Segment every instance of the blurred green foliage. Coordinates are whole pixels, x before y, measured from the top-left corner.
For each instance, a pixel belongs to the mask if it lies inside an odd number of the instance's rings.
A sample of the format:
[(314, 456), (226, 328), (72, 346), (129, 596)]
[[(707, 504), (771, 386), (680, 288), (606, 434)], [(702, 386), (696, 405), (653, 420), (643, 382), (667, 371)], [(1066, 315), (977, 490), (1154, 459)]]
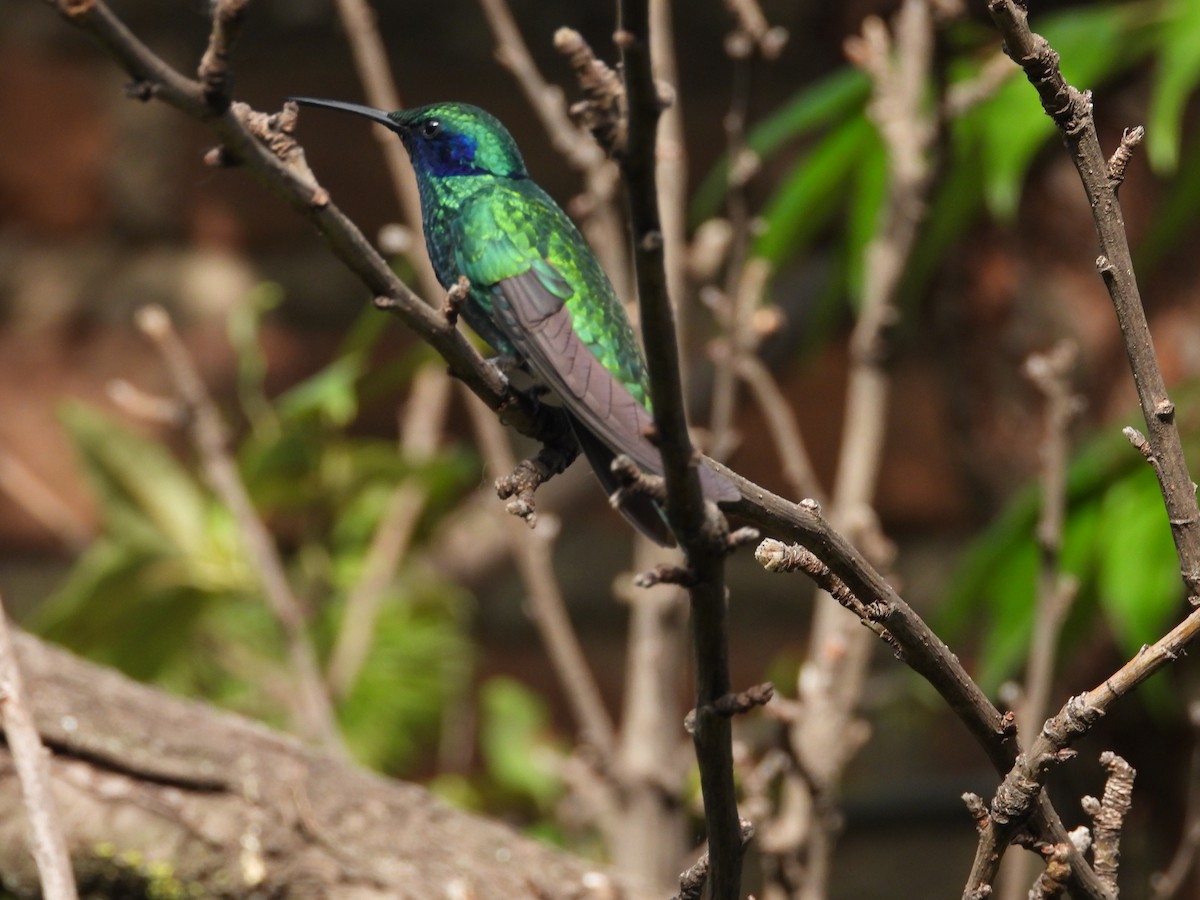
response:
[[(887, 161), (880, 137), (865, 113), (871, 87), (866, 74), (848, 66), (807, 87), (748, 132), (747, 145), (775, 175), (752, 249), (779, 270), (817, 254), (833, 263), (829, 286), (804, 312), (806, 349), (818, 347), (852, 314), (861, 293), (867, 245), (876, 230), (885, 196)], [(1142, 278), (1193, 229), (1200, 206), (1200, 166), (1182, 164), (1184, 146), (1196, 136), (1186, 132), (1185, 108), (1200, 86), (1200, 5), (1193, 0), (1139, 0), (1135, 2), (1090, 4), (1030, 18), (1058, 53), (1067, 80), (1104, 98), (1107, 88), (1140, 73), (1148, 82), (1146, 150), (1155, 173), (1165, 180), (1161, 206), (1134, 257)], [(1062, 558), (1063, 569), (1080, 579), (1080, 594), (1066, 638), (1078, 644), (1100, 615), (1125, 654), (1159, 637), (1182, 603), (1182, 582), (1154, 472), (1114, 427), (1084, 447), (1070, 469), (1070, 500)], [(1015, 222), (1030, 171), (1043, 151), (1059, 152), (1056, 130), (1018, 66), (1009, 62), (1010, 76), (962, 114), (947, 122), (932, 202), (901, 286), (901, 307), (911, 316), (939, 267), (980, 217), (988, 215), (1005, 225)], [(1031, 486), (1010, 502), (996, 523), (973, 542), (949, 590), (939, 629), (951, 640), (983, 621), (977, 671), (988, 689), (1017, 674), (1028, 647), (1036, 594), (1038, 551), (1033, 538), (1038, 511), (1037, 487)], [(948, 91), (978, 82), (999, 51), (995, 32), (979, 22), (958, 22), (943, 35), (943, 72)], [(690, 210), (695, 223), (718, 214), (727, 188), (728, 162), (723, 159), (703, 180)], [(1200, 392), (1192, 388), (1175, 397), (1189, 446), (1200, 442), (1200, 424), (1195, 421)]]
[[(1116, 427), (1086, 443), (1068, 468), (1067, 513), (1060, 558), (1060, 570), (1078, 580), (1079, 590), (1065, 637), (1068, 651), (1095, 637), (1092, 627), (1099, 613), (1122, 654), (1132, 656), (1140, 647), (1159, 638), (1183, 609), (1184, 591), (1166, 513), (1153, 469)], [(997, 520), (971, 543), (948, 590), (938, 625), (939, 633), (953, 642), (972, 629), (980, 638), (980, 650), (973, 668), (985, 689), (993, 690), (1005, 679), (1017, 676), (1026, 654), (1034, 622), (1039, 562), (1035, 533), (1041, 504), (1040, 486), (1032, 484), (1011, 501)], [(1189, 461), (1200, 458), (1200, 383), (1192, 382), (1173, 391)]]
[[(208, 488), (195, 463), (181, 463), (163, 444), (93, 408), (72, 402), (60, 412), (101, 511), (101, 532), (31, 625), (42, 634), (81, 653), (182, 693), (207, 698), (281, 725), (285, 694), (291, 689), (280, 630), (262, 599), (254, 562), (248, 558), (236, 522)], [(231, 450), (260, 515), (271, 525), (284, 551), (294, 592), (310, 610), (311, 639), (320, 653), (328, 653), (339, 627), (345, 601), (362, 572), (364, 557), (393, 491), (403, 483), (418, 482), (430, 497), (417, 543), (452, 503), (478, 481), (478, 462), (466, 449), (452, 446), (423, 461), (404, 459), (395, 442), (354, 432), (360, 409), (367, 396), (400, 388), (424, 355), (421, 351), (393, 366), (368, 367), (369, 354), (388, 324), (388, 318), (368, 310), (330, 363), (282, 395), (269, 399), (264, 388), (266, 365), (259, 339), (261, 317), (280, 301), (278, 289), (265, 284), (232, 315), (228, 330), (238, 353), (240, 411)], [(436, 743), (442, 711), (461, 702), (471, 676), (473, 653), (467, 630), (471, 598), (459, 587), (412, 561), (404, 564), (386, 588), (374, 641), (356, 683), (337, 710), (348, 744), (365, 763), (394, 772), (403, 772)]]
[[(877, 133), (865, 114), (870, 88), (866, 74), (848, 66), (808, 86), (749, 131), (746, 145), (771, 167), (790, 159), (766, 200), (753, 250), (777, 269), (819, 251), (835, 262), (830, 288), (809, 315), (808, 347), (820, 344), (861, 294), (865, 250), (878, 222), (885, 193), (887, 160)], [(1200, 210), (1200, 167), (1178, 165), (1185, 136), (1183, 110), (1200, 83), (1200, 7), (1192, 0), (1140, 0), (1136, 2), (1095, 4), (1035, 17), (1032, 24), (1061, 55), (1063, 72), (1075, 86), (1099, 92), (1140, 66), (1155, 71), (1149, 98), (1147, 148), (1157, 173), (1169, 180), (1163, 213), (1137, 252), (1141, 275), (1184, 237), (1184, 224)], [(933, 201), (905, 277), (901, 298), (906, 307), (917, 304), (939, 265), (976, 219), (987, 213), (1004, 223), (1014, 220), (1028, 174), (1039, 153), (1057, 142), (1054, 126), (1015, 63), (1008, 79), (995, 91), (949, 123)], [(949, 87), (973, 83), (998, 51), (994, 30), (966, 21), (947, 31), (945, 72)], [(692, 202), (691, 216), (695, 223), (718, 214), (726, 190), (728, 162), (722, 159), (704, 179)]]

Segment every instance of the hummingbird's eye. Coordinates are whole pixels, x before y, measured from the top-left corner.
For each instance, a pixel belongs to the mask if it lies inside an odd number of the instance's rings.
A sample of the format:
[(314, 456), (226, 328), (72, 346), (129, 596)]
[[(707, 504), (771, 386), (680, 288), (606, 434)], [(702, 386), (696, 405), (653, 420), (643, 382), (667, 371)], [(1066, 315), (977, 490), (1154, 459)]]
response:
[(437, 119), (428, 119), (421, 123), (420, 127), (420, 131), (423, 137), (428, 138), (432, 138), (439, 134), (442, 128), (442, 123)]

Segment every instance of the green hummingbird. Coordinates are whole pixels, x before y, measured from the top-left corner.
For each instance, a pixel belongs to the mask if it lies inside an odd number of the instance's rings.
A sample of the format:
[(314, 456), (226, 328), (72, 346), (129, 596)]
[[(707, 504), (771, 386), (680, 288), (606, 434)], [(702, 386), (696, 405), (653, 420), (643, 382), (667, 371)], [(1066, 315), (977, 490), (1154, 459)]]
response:
[[(294, 103), (352, 113), (381, 124), (398, 135), (411, 159), (419, 190), (425, 241), (436, 278), (447, 289), (465, 275), (471, 286), (462, 313), (468, 324), (502, 356), (514, 359), (561, 399), (581, 448), (610, 498), (619, 486), (610, 466), (616, 454), (626, 454), (644, 471), (662, 475), (661, 455), (647, 436), (652, 429), (651, 404), (645, 358), (624, 309), (600, 263), (570, 218), (530, 177), (514, 140), (498, 119), (474, 105), (447, 102), (391, 112), (339, 101), (294, 97)], [(618, 508), (635, 527), (661, 545), (675, 543), (660, 506), (648, 496), (624, 493)], [(704, 495), (715, 502), (740, 497), (732, 481), (707, 466), (700, 467)]]

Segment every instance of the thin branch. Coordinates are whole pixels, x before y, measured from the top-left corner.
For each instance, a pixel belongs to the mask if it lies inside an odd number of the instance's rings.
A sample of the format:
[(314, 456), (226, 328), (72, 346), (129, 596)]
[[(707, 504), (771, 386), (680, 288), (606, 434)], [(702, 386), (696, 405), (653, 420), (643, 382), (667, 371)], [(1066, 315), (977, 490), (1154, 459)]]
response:
[(495, 55), (498, 62), (511, 72), (537, 115), (554, 149), (576, 170), (584, 173), (605, 163), (604, 151), (568, 116), (565, 96), (561, 88), (546, 81), (536, 64), (505, 0), (480, 0), (480, 6), (493, 33), (496, 43)]
[[(403, 104), (390, 66), (374, 12), (367, 0), (336, 0), (336, 6), (368, 105), (389, 111), (401, 108)], [(440, 296), (441, 290), (425, 250), (420, 203), (414, 174), (401, 144), (393, 133), (378, 125), (373, 125), (372, 130), (385, 160), (395, 193), (400, 203), (407, 230), (406, 255), (418, 274), (423, 291), (430, 297)]]
[(344, 752), (336, 720), (307, 631), (305, 615), (290, 586), (277, 547), (254, 508), (229, 449), (226, 428), (192, 360), (162, 307), (146, 306), (137, 313), (137, 326), (149, 338), (162, 358), (179, 399), (188, 412), (188, 428), (209, 485), (233, 515), (263, 592), (264, 602), (282, 629), (297, 689), (293, 710), (298, 728), (310, 739), (317, 740), (332, 750)]
[(735, 449), (736, 437), (733, 426), (737, 397), (737, 370), (740, 360), (753, 355), (761, 338), (754, 327), (754, 312), (760, 303), (771, 270), (765, 260), (747, 262), (753, 229), (746, 187), (759, 168), (759, 157), (746, 145), (746, 132), (755, 66), (758, 58), (773, 58), (779, 50), (766, 37), (767, 33), (787, 35), (782, 29), (770, 29), (756, 0), (725, 0), (735, 19), (735, 27), (725, 36), (724, 51), (732, 61), (730, 100), (723, 122), (729, 163), (727, 180), (726, 207), (730, 230), (725, 286), (717, 300), (718, 319), (723, 327), (725, 352), (716, 361), (709, 414), (709, 427), (712, 434), (712, 455), (719, 459), (726, 459)]
[[(1131, 262), (1115, 181), (1100, 146), (1093, 122), (1090, 98), (1065, 82), (1058, 65), (1058, 56), (1044, 39), (1029, 30), (1026, 12), (1011, 0), (989, 0), (989, 10), (1005, 41), (1006, 52), (1022, 67), (1037, 90), (1044, 108), (1060, 129), (1089, 199), (1102, 252), (1096, 264), (1109, 292), (1123, 334), (1149, 436), (1125, 429), (1152, 465), (1159, 480), (1186, 589), (1193, 602), (1200, 601), (1200, 520), (1193, 483), (1186, 467), (1174, 413), (1154, 353)], [(1091, 730), (1112, 703), (1179, 656), (1200, 631), (1200, 610), (1196, 610), (1159, 641), (1143, 650), (1099, 686), (1070, 700), (1043, 727), (1040, 734), (1006, 775), (993, 800), (988, 829), (993, 853), (978, 852), (968, 884), (991, 884), (1000, 853), (1026, 821), (1029, 811), (1041, 798), (1041, 787), (1052, 766), (1072, 756), (1071, 745)], [(1111, 887), (1102, 881), (1094, 889), (1112, 895)], [(1072, 878), (1078, 880), (1083, 873), (1072, 863)]]
[(814, 468), (792, 406), (767, 367), (757, 356), (749, 355), (737, 360), (737, 373), (762, 412), (763, 420), (778, 454), (781, 465), (781, 473), (793, 492), (793, 496), (811, 498), (820, 503), (824, 502), (822, 488)]
[[(428, 499), (428, 490), (419, 481), (408, 479), (394, 490), (367, 550), (361, 575), (347, 596), (344, 611), (326, 669), (326, 680), (334, 697), (344, 697), (352, 690), (370, 650), (380, 609), (398, 566), (409, 546), (418, 521)], [(424, 462), (434, 455), (443, 428), (448, 402), (450, 383), (441, 365), (430, 363), (419, 370), (413, 380), (401, 433), (399, 450), (402, 457), (414, 463)]]
[(1042, 468), (1042, 506), (1037, 528), (1037, 541), (1040, 553), (1037, 606), (1033, 618), (1034, 630), (1026, 673), (1023, 699), (1018, 719), (1018, 736), (1028, 741), (1034, 729), (1045, 717), (1051, 689), (1058, 636), (1077, 588), (1075, 581), (1061, 573), (1060, 558), (1066, 514), (1067, 487), (1066, 480), (1069, 457), (1068, 432), (1072, 421), (1082, 409), (1082, 398), (1072, 393), (1069, 378), (1077, 353), (1075, 344), (1065, 340), (1046, 353), (1033, 355), (1025, 362), (1024, 371), (1045, 398), (1044, 435), (1041, 448)]
[(698, 459), (688, 433), (682, 389), (678, 347), (664, 267), (662, 231), (657, 207), (656, 166), (656, 128), (662, 105), (653, 76), (649, 39), (650, 17), (648, 0), (618, 0), (618, 44), (621, 51), (628, 117), (626, 143), (619, 159), (626, 184), (644, 342), (655, 350), (648, 357), (654, 420), (667, 488), (666, 514), (696, 581), (689, 587), (697, 678), (697, 722), (693, 736), (699, 768), (711, 862), (710, 895), (716, 900), (735, 900), (740, 896), (741, 840), (734, 784), (730, 720), (711, 712), (709, 705), (730, 691), (727, 616), (724, 559), (727, 552), (726, 527), (722, 515), (703, 501), (697, 469)]
[[(206, 124), (224, 144), (220, 159), (240, 162), (323, 233), (337, 257), (359, 276), (381, 305), (400, 316), (408, 326), (446, 359), (452, 369), (492, 410), (503, 410), (507, 424), (543, 442), (567, 431), (564, 417), (545, 404), (536, 404), (511, 389), (495, 367), (488, 365), (440, 313), (426, 305), (399, 282), (371, 246), (315, 184), (291, 135), (288, 115), (266, 116), (235, 103), (227, 114), (213, 118), (200, 98), (198, 85), (175, 72), (132, 35), (101, 0), (80, 4), (48, 1), (69, 23), (94, 37), (134, 79), (145, 86), (144, 96), (160, 99)], [(937, 689), (1000, 771), (1008, 771), (1015, 753), (1010, 730), (1001, 726), (1001, 717), (950, 652), (888, 584), (881, 574), (840, 534), (812, 510), (779, 497), (719, 465), (711, 464), (737, 484), (743, 499), (723, 506), (773, 536), (801, 543), (815, 553), (865, 604), (883, 603), (882, 621), (904, 649), (906, 661)], [(1049, 841), (1066, 840), (1066, 832), (1048, 804), (1038, 810), (1034, 823)]]
[(688, 158), (676, 52), (672, 1), (668, 0), (650, 0), (649, 40), (656, 90), (663, 95), (665, 105), (658, 124), (657, 137), (657, 183), (667, 294), (673, 303), (680, 353), (680, 367), (685, 385), (691, 372), (689, 361), (691, 346), (690, 338), (693, 316), (692, 298), (687, 290), (686, 273), (687, 252), (686, 235), (688, 192)]
[(0, 600), (0, 724), (20, 782), (24, 807), (29, 821), (29, 845), (37, 867), (44, 897), (48, 900), (75, 900), (78, 896), (68, 848), (60, 822), (60, 815), (52, 789), (46, 751), (36, 729), (25, 691), (2, 600)]
[(58, 539), (66, 549), (77, 552), (86, 547), (91, 537), (91, 530), (86, 522), (42, 479), (14, 454), (0, 447), (0, 490)]
[[(705, 888), (709, 880), (712, 867), (712, 859), (710, 850), (705, 850), (694, 864), (682, 873), (679, 878), (680, 890), (671, 900), (700, 900), (705, 896)], [(743, 846), (753, 838), (755, 829), (751, 822), (743, 819), (740, 823), (741, 839)]]
[(231, 103), (232, 76), (229, 66), (229, 59), (233, 45), (244, 23), (245, 12), (251, 0), (216, 0), (212, 15), (212, 28), (208, 45), (198, 68), (198, 75), (206, 101), (215, 112), (224, 112)]
[(1180, 564), (1181, 574), (1190, 601), (1200, 604), (1200, 510), (1197, 505), (1196, 488), (1187, 467), (1171, 401), (1156, 358), (1134, 271), (1117, 192), (1120, 185), (1101, 149), (1092, 114), (1090, 96), (1069, 85), (1061, 74), (1058, 55), (1041, 36), (1030, 31), (1026, 10), (1013, 0), (989, 0), (989, 11), (1004, 39), (1006, 51), (1023, 69), (1038, 92), (1044, 108), (1062, 133), (1070, 156), (1079, 173), (1092, 211), (1101, 250), (1095, 264), (1108, 290), (1122, 332), (1147, 430), (1147, 435)]
[(1064, 895), (1071, 875), (1071, 867), (1069, 863), (1071, 848), (1069, 844), (1062, 843), (1054, 845), (1042, 844), (1036, 848), (1045, 860), (1045, 867), (1028, 893), (1029, 900), (1053, 900)]
[[(1027, 744), (1047, 714), (1060, 632), (1078, 588), (1076, 579), (1061, 572), (1060, 557), (1066, 514), (1066, 482), (1069, 457), (1069, 430), (1071, 422), (1082, 409), (1083, 399), (1071, 392), (1070, 376), (1077, 354), (1076, 344), (1064, 339), (1047, 352), (1034, 354), (1025, 361), (1022, 371), (1044, 397), (1044, 431), (1040, 449), (1042, 500), (1036, 536), (1040, 559), (1035, 612), (1032, 619), (1032, 632), (1022, 696), (1017, 714), (1018, 738)], [(1020, 900), (1027, 895), (1036, 862), (1031, 855), (1022, 854), (1008, 859), (1001, 874), (1001, 900)]]
[[(864, 20), (860, 35), (845, 41), (846, 56), (871, 77), (872, 97), (867, 110), (886, 147), (887, 187), (878, 227), (863, 255), (863, 285), (857, 321), (850, 338), (850, 365), (842, 433), (829, 517), (876, 561), (885, 562), (891, 552), (879, 529), (874, 503), (884, 447), (890, 395), (890, 376), (886, 364), (888, 331), (897, 319), (896, 296), (926, 208), (933, 181), (930, 159), (937, 130), (927, 102), (933, 60), (934, 16), (926, 0), (905, 0), (890, 26), (874, 15)], [(862, 745), (864, 726), (858, 716), (872, 649), (871, 638), (838, 608), (847, 602), (845, 591), (818, 593), (806, 658), (797, 677), (797, 700), (804, 712), (789, 728), (789, 744), (797, 761), (797, 770), (784, 777), (789, 786), (778, 817), (810, 820), (810, 827), (790, 829), (802, 844), (780, 849), (805, 860), (802, 890), (816, 896), (828, 893), (838, 818), (812, 815), (824, 798), (832, 795), (848, 762)], [(883, 608), (860, 603), (847, 606), (894, 647), (887, 626), (875, 613)], [(819, 585), (828, 579), (810, 570)]]
[(1092, 851), (1096, 873), (1115, 895), (1117, 891), (1117, 880), (1120, 857), (1120, 838), (1125, 816), (1132, 807), (1132, 790), (1136, 772), (1123, 758), (1110, 751), (1105, 751), (1100, 758), (1101, 764), (1108, 774), (1102, 798), (1084, 797), (1082, 801), (1083, 810), (1093, 819), (1093, 833)]
[[(529, 601), (529, 610), (569, 704), (582, 742), (587, 745), (601, 764), (607, 764), (611, 759), (615, 745), (614, 727), (602, 701), (600, 691), (566, 611), (565, 601), (554, 573), (549, 533), (553, 528), (548, 521), (532, 533), (507, 514), (503, 514), (510, 541), (510, 548)], [(513, 470), (515, 463), (508, 439), (501, 424), (468, 396), (467, 405), (475, 434), (488, 469), (494, 473), (505, 473)]]
[[(615, 769), (623, 792), (621, 821), (608, 848), (619, 869), (637, 875), (648, 884), (668, 886), (667, 880), (687, 850), (686, 769), (679, 764), (680, 682), (687, 665), (687, 592), (675, 586), (639, 588), (623, 575), (618, 577), (615, 588), (618, 598), (629, 607), (621, 723)], [(636, 571), (643, 571), (666, 559), (677, 560), (677, 554), (641, 538), (634, 545), (633, 562)]]

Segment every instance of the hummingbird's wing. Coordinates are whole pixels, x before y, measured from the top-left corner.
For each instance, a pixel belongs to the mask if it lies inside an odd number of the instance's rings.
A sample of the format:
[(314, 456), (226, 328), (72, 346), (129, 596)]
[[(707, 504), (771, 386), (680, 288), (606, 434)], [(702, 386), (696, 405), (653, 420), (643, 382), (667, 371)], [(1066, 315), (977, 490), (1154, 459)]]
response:
[(647, 437), (653, 426), (651, 414), (605, 366), (580, 336), (564, 298), (560, 296), (559, 276), (550, 264), (543, 261), (525, 272), (505, 279), (493, 286), (494, 305), (502, 329), (536, 374), (558, 394), (569, 411), (606, 445), (629, 456), (642, 468), (657, 474), (662, 472), (661, 455)]
[[(506, 278), (492, 287), (494, 308), (502, 329), (539, 378), (558, 394), (567, 408), (598, 440), (613, 451), (626, 454), (642, 469), (661, 476), (663, 471), (660, 451), (647, 438), (654, 424), (650, 413), (631, 393), (629, 389), (603, 365), (590, 346), (581, 337), (563, 293), (568, 286), (553, 266), (543, 260), (522, 274)], [(706, 466), (698, 469), (706, 498), (716, 501), (732, 501), (741, 497), (734, 484)], [(589, 453), (595, 467), (598, 461)]]

